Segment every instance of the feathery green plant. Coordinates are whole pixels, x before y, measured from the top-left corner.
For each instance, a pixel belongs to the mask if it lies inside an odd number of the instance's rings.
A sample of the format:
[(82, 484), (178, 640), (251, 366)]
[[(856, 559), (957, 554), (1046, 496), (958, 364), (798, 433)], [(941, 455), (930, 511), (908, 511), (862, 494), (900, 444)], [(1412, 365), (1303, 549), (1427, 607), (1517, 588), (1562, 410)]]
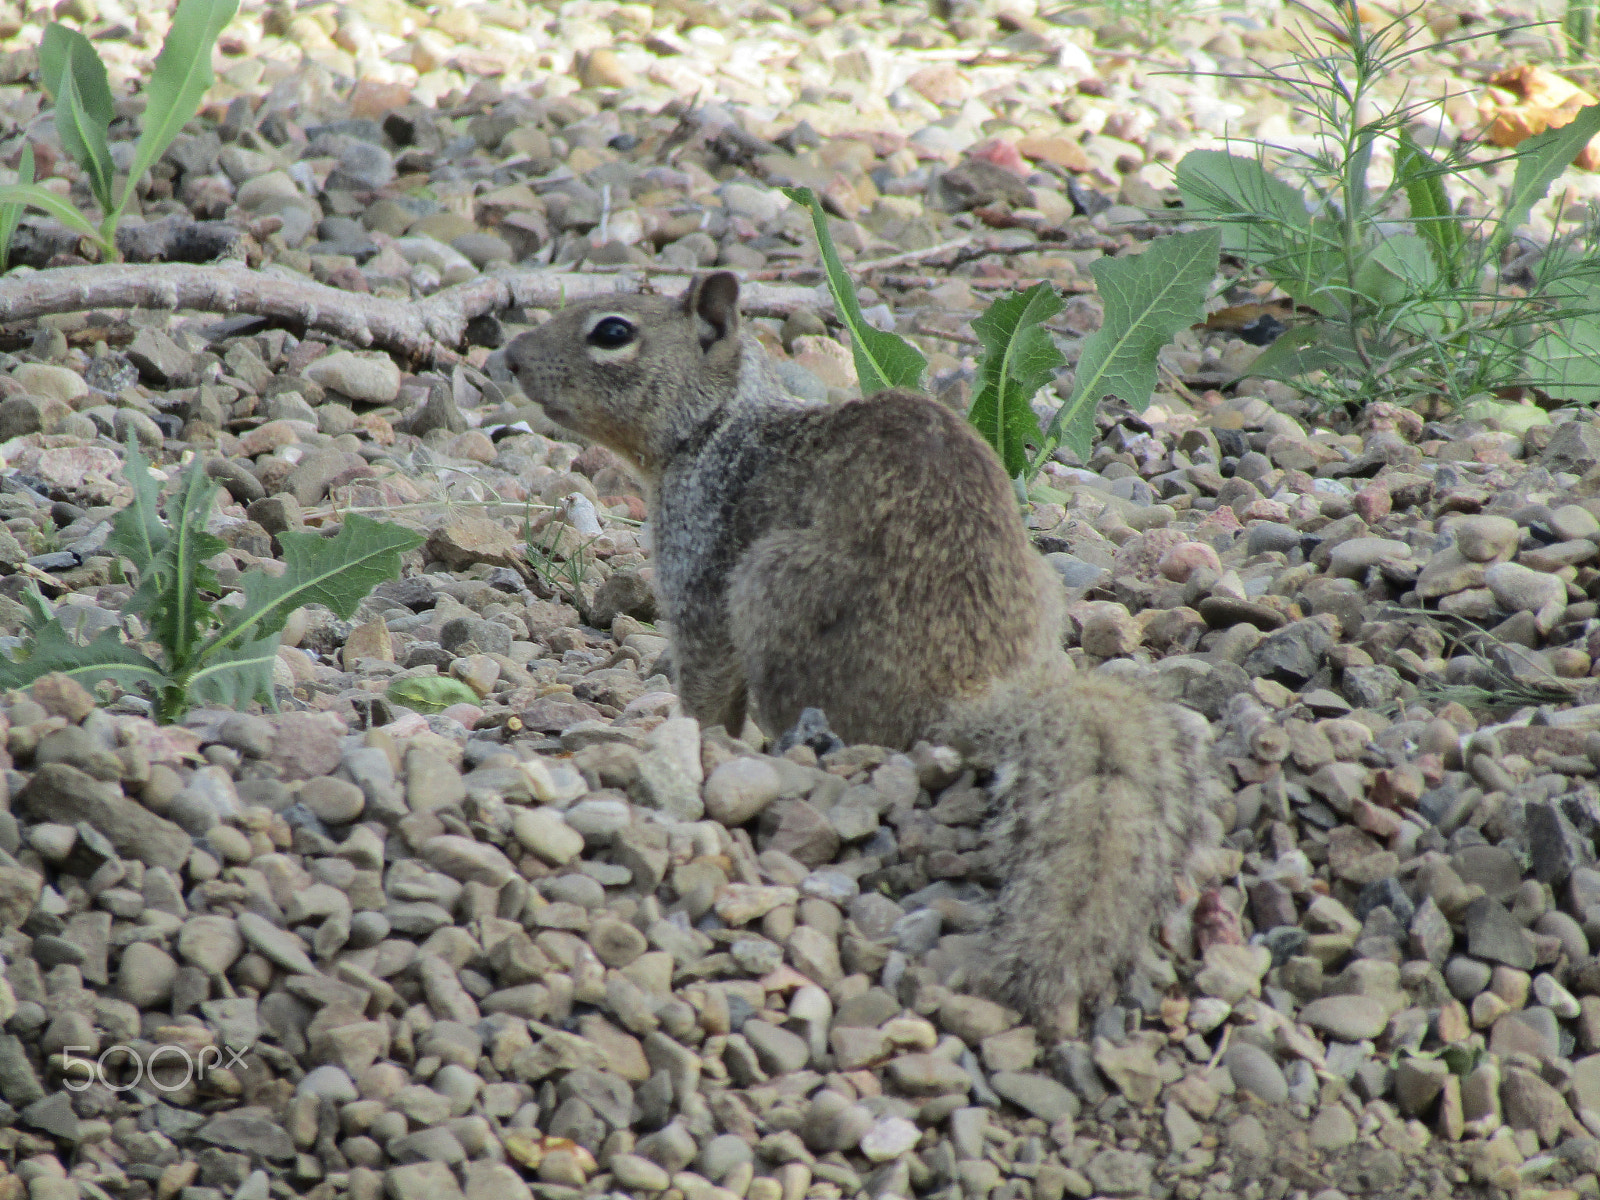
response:
[[(1447, 97), (1401, 100), (1386, 108), (1379, 90), (1385, 80), (1406, 77), (1408, 61), (1426, 50), (1407, 47), (1409, 13), (1377, 29), (1364, 25), (1352, 0), (1334, 0), (1338, 31), (1324, 42), (1307, 39), (1289, 68), (1246, 77), (1285, 90), (1323, 133), (1323, 149), (1278, 152), (1259, 144), (1250, 156), (1215, 150), (1192, 151), (1179, 162), (1176, 183), (1185, 203), (1184, 218), (1211, 222), (1222, 231), (1223, 251), (1266, 275), (1307, 315), (1257, 358), (1248, 373), (1294, 382), (1328, 401), (1359, 405), (1378, 398), (1438, 398), (1455, 407), (1513, 388), (1531, 388), (1557, 400), (1600, 402), (1600, 240), (1592, 233), (1558, 242), (1541, 258), (1527, 291), (1503, 287), (1499, 272), (1514, 236), (1553, 183), (1600, 128), (1600, 105), (1580, 110), (1570, 124), (1534, 136), (1492, 162), (1514, 162), (1514, 177), (1496, 216), (1473, 217), (1452, 204), (1446, 181), (1468, 182), (1487, 164), (1470, 146), (1430, 154), (1413, 134), (1441, 109)], [(1373, 157), (1386, 147), (1394, 165), (1389, 183), (1374, 182)]]

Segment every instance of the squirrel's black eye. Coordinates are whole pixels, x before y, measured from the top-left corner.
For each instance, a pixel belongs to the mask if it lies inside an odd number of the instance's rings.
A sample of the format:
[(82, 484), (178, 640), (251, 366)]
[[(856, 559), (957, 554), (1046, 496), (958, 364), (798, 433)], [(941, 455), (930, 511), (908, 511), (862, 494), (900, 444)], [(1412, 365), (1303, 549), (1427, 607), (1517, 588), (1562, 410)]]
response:
[(621, 317), (609, 316), (600, 321), (590, 332), (587, 339), (588, 343), (594, 346), (606, 349), (617, 349), (634, 340), (636, 333), (634, 325)]

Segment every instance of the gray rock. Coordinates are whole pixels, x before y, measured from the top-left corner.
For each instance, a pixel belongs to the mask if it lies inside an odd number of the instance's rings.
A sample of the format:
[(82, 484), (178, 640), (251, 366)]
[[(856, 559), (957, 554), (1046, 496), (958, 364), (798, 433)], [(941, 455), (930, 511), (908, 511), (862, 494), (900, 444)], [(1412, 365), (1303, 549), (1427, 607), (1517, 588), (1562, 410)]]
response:
[(1098, 1151), (1085, 1165), (1084, 1173), (1099, 1192), (1112, 1196), (1145, 1196), (1149, 1194), (1154, 1163), (1153, 1156), (1140, 1152), (1109, 1148)]
[(141, 328), (124, 352), (147, 384), (159, 389), (187, 386), (194, 382), (194, 356), (180, 347), (171, 337), (155, 329)]
[(745, 1021), (741, 1031), (755, 1052), (764, 1070), (773, 1075), (784, 1074), (801, 1069), (809, 1062), (810, 1051), (805, 1040), (792, 1032), (759, 1020)]
[(1248, 654), (1240, 665), (1248, 676), (1264, 676), (1292, 688), (1299, 687), (1315, 674), (1333, 641), (1327, 625), (1322, 620), (1309, 619), (1295, 622), (1267, 636)]
[(304, 944), (299, 937), (290, 931), (278, 928), (265, 918), (253, 912), (241, 912), (236, 919), (238, 930), (250, 947), (275, 964), (290, 972), (306, 974), (317, 974), (317, 968), (306, 952)]
[(742, 756), (728, 760), (715, 768), (705, 782), (704, 797), (706, 815), (730, 828), (742, 825), (759, 814), (782, 793), (782, 781), (776, 768), (764, 758)]
[(1240, 1041), (1230, 1046), (1224, 1057), (1224, 1061), (1236, 1086), (1271, 1104), (1282, 1104), (1288, 1099), (1288, 1084), (1282, 1070), (1270, 1054), (1254, 1045)]
[(1377, 1037), (1387, 1025), (1387, 1014), (1384, 1007), (1378, 1000), (1363, 995), (1335, 995), (1313, 1001), (1301, 1010), (1299, 1019), (1321, 1033), (1347, 1041), (1358, 1041)]
[(136, 859), (149, 865), (176, 869), (184, 865), (192, 847), (192, 839), (182, 829), (122, 795), (120, 786), (100, 781), (78, 769), (58, 762), (40, 766), (16, 798), (18, 810), (37, 819), (68, 823), (84, 821), (106, 837), (123, 857)]
[(999, 1096), (1050, 1125), (1064, 1118), (1076, 1117), (1080, 1106), (1079, 1098), (1069, 1089), (1060, 1083), (1045, 1076), (1026, 1072), (999, 1071), (990, 1076), (989, 1084)]
[(1504, 906), (1485, 895), (1468, 905), (1463, 917), (1468, 943), (1468, 952), (1478, 958), (1501, 963), (1519, 970), (1531, 970), (1535, 961), (1533, 948), (1522, 927)]
[(293, 1159), (295, 1152), (293, 1141), (289, 1134), (267, 1109), (247, 1108), (234, 1109), (213, 1117), (196, 1131), (195, 1137), (227, 1150), (235, 1150), (276, 1160)]
[(1528, 611), (1538, 613), (1548, 608), (1558, 615), (1565, 608), (1567, 596), (1566, 584), (1557, 576), (1534, 570), (1514, 562), (1494, 564), (1485, 571), (1485, 582), (1502, 608), (1512, 612)]
[(1531, 801), (1524, 806), (1524, 820), (1526, 825), (1533, 877), (1543, 883), (1558, 885), (1567, 879), (1576, 868), (1593, 866), (1596, 858), (1592, 841), (1578, 831), (1555, 801)]
[(1423, 1116), (1441, 1092), (1450, 1073), (1448, 1064), (1438, 1059), (1426, 1059), (1408, 1056), (1402, 1059), (1396, 1069), (1394, 1079), (1395, 1092), (1401, 1110), (1406, 1116), (1418, 1117)]
[(1456, 548), (1463, 558), (1475, 563), (1489, 563), (1510, 557), (1515, 552), (1521, 532), (1515, 521), (1506, 517), (1485, 514), (1464, 516), (1453, 523)]
[(1581, 475), (1600, 461), (1600, 432), (1591, 420), (1575, 420), (1556, 425), (1554, 434), (1540, 457), (1540, 464), (1550, 471), (1564, 471)]

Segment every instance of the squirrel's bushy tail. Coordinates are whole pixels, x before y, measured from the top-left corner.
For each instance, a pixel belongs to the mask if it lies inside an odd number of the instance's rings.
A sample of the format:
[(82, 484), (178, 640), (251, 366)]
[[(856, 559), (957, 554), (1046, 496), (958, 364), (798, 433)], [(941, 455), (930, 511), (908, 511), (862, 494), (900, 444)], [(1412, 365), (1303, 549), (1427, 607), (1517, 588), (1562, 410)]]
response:
[(1204, 719), (1102, 674), (1074, 673), (1064, 657), (965, 705), (954, 716), (953, 740), (964, 742), (994, 770), (993, 815), (986, 833), (992, 864), (1003, 883), (976, 984), (1048, 1027), (1067, 1032), (1076, 1027), (1078, 1004), (1114, 998), (1120, 980), (1175, 899), (1177, 880), (1196, 845), (1214, 836), (1210, 807), (1214, 788)]

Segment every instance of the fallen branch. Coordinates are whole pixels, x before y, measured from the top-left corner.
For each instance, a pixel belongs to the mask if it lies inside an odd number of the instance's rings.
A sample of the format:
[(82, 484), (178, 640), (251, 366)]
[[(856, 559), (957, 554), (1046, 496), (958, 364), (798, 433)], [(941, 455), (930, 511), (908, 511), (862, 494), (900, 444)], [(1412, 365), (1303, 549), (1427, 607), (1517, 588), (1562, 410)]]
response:
[[(575, 300), (648, 290), (674, 296), (687, 286), (689, 276), (594, 275), (551, 271), (510, 271), (461, 284), (417, 301), (388, 299), (332, 288), (306, 280), (285, 279), (234, 265), (166, 264), (64, 267), (0, 279), (0, 324), (31, 321), (52, 314), (100, 309), (183, 309), (263, 316), (342, 339), (356, 346), (382, 348), (419, 362), (455, 361), (471, 319), (515, 305), (551, 309)], [(745, 308), (751, 315), (785, 317), (802, 308), (832, 309), (825, 289), (752, 283), (740, 293)]]

